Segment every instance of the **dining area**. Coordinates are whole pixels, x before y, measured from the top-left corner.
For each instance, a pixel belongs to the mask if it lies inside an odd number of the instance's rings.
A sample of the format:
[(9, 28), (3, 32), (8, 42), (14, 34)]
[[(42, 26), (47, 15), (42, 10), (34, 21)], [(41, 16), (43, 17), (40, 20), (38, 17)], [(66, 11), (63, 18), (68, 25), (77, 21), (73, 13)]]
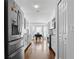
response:
[(35, 39), (36, 42), (43, 40), (43, 35), (38, 32), (39, 33), (34, 34), (33, 39)]

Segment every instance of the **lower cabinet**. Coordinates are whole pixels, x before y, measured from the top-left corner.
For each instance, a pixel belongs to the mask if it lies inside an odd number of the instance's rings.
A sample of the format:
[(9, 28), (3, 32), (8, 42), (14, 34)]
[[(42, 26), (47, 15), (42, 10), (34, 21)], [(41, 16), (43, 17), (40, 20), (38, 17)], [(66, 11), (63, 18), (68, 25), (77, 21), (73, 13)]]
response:
[(24, 49), (23, 51), (24, 44), (23, 43), (23, 39), (22, 38), (17, 40), (16, 40), (8, 43), (8, 58), (11, 59), (23, 59), (23, 53)]
[(23, 55), (21, 54), (23, 54), (21, 50), (17, 51), (11, 55), (10, 54), (9, 59), (23, 59)]

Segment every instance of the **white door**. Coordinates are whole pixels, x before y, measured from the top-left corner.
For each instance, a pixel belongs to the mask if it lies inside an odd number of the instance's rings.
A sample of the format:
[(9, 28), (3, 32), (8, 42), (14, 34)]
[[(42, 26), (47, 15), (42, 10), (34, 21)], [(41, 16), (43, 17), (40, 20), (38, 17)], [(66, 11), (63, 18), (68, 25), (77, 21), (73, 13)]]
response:
[(65, 0), (61, 2), (59, 6), (59, 59), (66, 59), (66, 52), (68, 48), (67, 49), (68, 36), (68, 21), (67, 17), (68, 19), (67, 10), (67, 4), (66, 0)]

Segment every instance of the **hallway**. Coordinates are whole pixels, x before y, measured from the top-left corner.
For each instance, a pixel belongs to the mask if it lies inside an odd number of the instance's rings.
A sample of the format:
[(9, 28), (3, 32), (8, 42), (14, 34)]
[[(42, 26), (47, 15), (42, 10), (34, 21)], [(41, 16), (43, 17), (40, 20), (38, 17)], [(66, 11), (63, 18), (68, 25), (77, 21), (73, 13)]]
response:
[(55, 54), (50, 48), (49, 50), (48, 44), (46, 39), (42, 40), (44, 39), (42, 39), (36, 42), (35, 38), (33, 41), (32, 39), (32, 42), (30, 46), (26, 51), (25, 54), (25, 59), (55, 59)]
[[(71, 57), (73, 53), (72, 51), (73, 47), (73, 37), (75, 36), (72, 36), (74, 28), (73, 23), (73, 17), (72, 19), (73, 15), (72, 13), (73, 9), (71, 7), (73, 3), (72, 2), (71, 4), (72, 0), (8, 0), (8, 58), (11, 59), (73, 59), (73, 57)], [(39, 39), (36, 38), (39, 37)], [(40, 39), (41, 36), (41, 41)]]

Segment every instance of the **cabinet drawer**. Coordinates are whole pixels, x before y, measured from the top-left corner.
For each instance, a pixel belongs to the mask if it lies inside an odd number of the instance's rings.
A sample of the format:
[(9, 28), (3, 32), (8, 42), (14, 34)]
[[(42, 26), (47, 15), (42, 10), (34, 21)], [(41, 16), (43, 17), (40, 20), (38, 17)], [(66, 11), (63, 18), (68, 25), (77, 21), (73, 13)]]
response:
[(9, 42), (8, 49), (8, 55), (9, 55), (13, 53), (17, 50), (23, 46), (23, 40), (20, 39), (12, 42)]
[(23, 58), (22, 52), (22, 48), (19, 49), (15, 52), (9, 56), (9, 59), (23, 59), (22, 56)]

